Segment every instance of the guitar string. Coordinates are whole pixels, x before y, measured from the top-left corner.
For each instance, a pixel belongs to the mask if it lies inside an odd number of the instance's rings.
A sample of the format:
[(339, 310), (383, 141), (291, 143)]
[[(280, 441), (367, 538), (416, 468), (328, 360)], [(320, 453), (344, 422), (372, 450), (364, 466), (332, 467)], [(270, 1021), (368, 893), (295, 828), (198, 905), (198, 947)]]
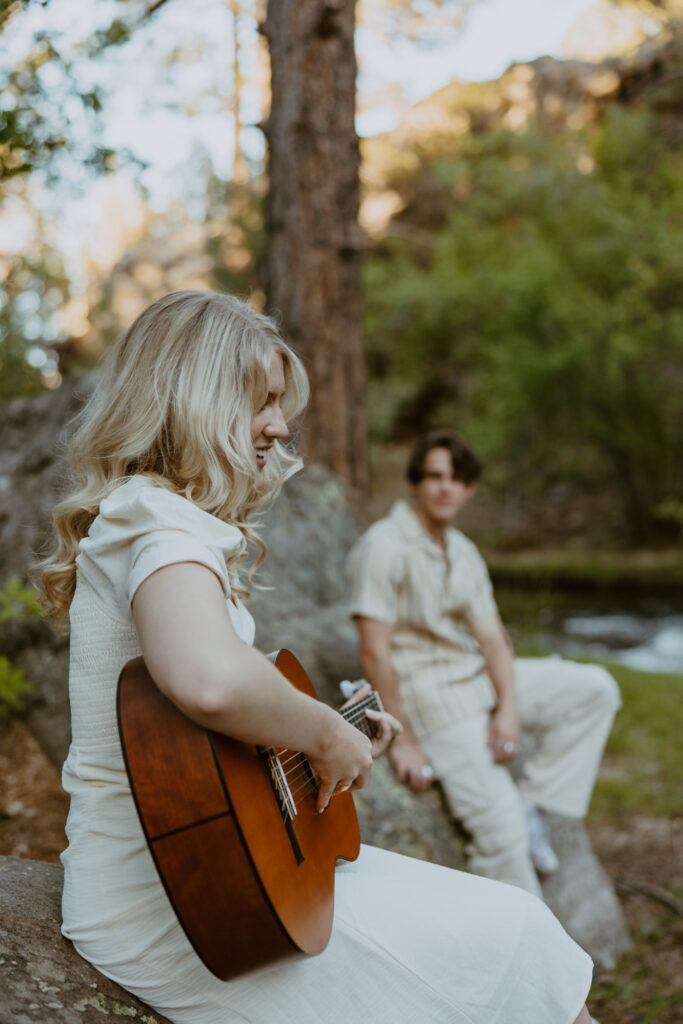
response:
[[(303, 766), (300, 761), (296, 768), (292, 770), (283, 772), (292, 800), (304, 789), (309, 793), (316, 793), (319, 788), (310, 777), (310, 766), (307, 767), (308, 761)], [(304, 754), (297, 754), (288, 759), (288, 763), (298, 757), (305, 760)]]
[[(370, 721), (365, 717), (363, 708), (363, 714), (359, 713), (347, 717), (346, 720), (355, 726), (362, 732), (369, 737), (372, 735)], [(296, 759), (302, 756), (301, 752), (293, 752), (286, 760), (281, 760), (282, 755), (287, 752), (287, 748), (283, 748), (279, 751), (275, 751), (280, 763), (280, 767), (286, 772), (286, 766)]]
[(293, 798), (304, 789), (310, 792), (317, 792), (318, 788), (315, 782), (311, 778), (309, 769), (304, 766), (301, 766), (289, 773), (285, 773), (285, 778), (287, 782), (290, 794)]
[[(275, 752), (288, 787), (290, 796), (296, 807), (295, 797), (305, 790), (309, 793), (316, 793), (318, 788), (310, 778), (310, 766), (301, 752), (295, 752), (283, 761), (279, 761), (281, 755), (285, 753), (287, 748)], [(343, 718), (370, 737), (371, 722), (365, 714), (365, 710), (371, 706), (378, 707), (374, 695), (370, 695), (347, 709), (347, 713), (341, 712)], [(285, 766), (298, 759), (298, 763), (295, 769), (288, 772)], [(300, 763), (303, 759), (305, 764)]]
[[(310, 793), (316, 793), (318, 788), (310, 776), (310, 767), (307, 767), (308, 761), (303, 765), (300, 760), (298, 764), (293, 770), (282, 772), (287, 783), (290, 795), (293, 800), (303, 789)], [(305, 755), (298, 753), (288, 759), (287, 764), (299, 757), (305, 761)]]
[[(370, 736), (370, 732), (360, 726), (365, 726), (369, 721), (365, 715), (365, 710), (374, 704), (376, 709), (376, 702), (372, 696), (370, 696), (358, 703), (358, 709), (354, 704), (353, 709), (348, 709), (351, 713), (347, 715), (342, 713), (342, 717), (361, 731), (366, 735)], [(283, 769), (290, 761), (299, 756), (299, 752), (294, 752), (289, 758), (281, 762)], [(278, 759), (287, 748), (283, 748), (283, 750), (277, 752)]]

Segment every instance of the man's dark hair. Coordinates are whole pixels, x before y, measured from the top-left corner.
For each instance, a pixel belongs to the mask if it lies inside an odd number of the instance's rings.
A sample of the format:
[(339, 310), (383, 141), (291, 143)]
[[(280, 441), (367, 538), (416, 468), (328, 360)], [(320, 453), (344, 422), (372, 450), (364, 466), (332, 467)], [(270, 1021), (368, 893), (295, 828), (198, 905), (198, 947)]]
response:
[(434, 430), (418, 439), (413, 449), (407, 465), (406, 476), (409, 482), (414, 485), (420, 483), (424, 476), (424, 463), (428, 452), (435, 448), (444, 448), (449, 451), (451, 458), (454, 478), (466, 484), (475, 483), (480, 477), (483, 467), (482, 463), (474, 452), (459, 435), (451, 431), (445, 430)]

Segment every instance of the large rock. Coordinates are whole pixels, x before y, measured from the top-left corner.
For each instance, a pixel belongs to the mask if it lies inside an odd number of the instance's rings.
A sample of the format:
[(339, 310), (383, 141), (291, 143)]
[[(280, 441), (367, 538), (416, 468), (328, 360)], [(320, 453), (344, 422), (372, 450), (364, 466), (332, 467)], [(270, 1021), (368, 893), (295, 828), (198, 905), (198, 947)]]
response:
[[(63, 448), (68, 423), (80, 408), (89, 388), (87, 379), (67, 378), (58, 390), (45, 392), (34, 398), (16, 399), (0, 406), (0, 586), (10, 577), (26, 580), (29, 569), (46, 549), (51, 537), (51, 510), (60, 495), (63, 482)], [(68, 649), (65, 641), (57, 637), (44, 621), (32, 621), (0, 623), (0, 650), (22, 668), (34, 686), (26, 714), (31, 728), (56, 764), (64, 760), (69, 743), (69, 718), (66, 682), (68, 667)]]
[(100, 1024), (106, 1018), (123, 1019), (142, 1024), (168, 1024), (167, 1019), (155, 1012), (99, 973), (77, 954), (72, 945), (60, 935), (62, 870), (58, 865), (10, 857), (0, 857), (0, 1021), (4, 1024)]
[(256, 621), (256, 644), (261, 650), (270, 651), (284, 646), (292, 650), (305, 667), (320, 696), (334, 703), (339, 697), (337, 684), (344, 678), (356, 678), (360, 675), (355, 628), (348, 615), (345, 569), (346, 555), (358, 532), (343, 485), (320, 466), (312, 465), (287, 482), (277, 500), (264, 517), (262, 535), (268, 546), (266, 562), (255, 578), (258, 584), (269, 589), (255, 589), (248, 606)]
[(630, 941), (624, 916), (613, 886), (594, 853), (586, 830), (582, 822), (555, 814), (547, 814), (547, 822), (551, 843), (560, 858), (560, 868), (555, 874), (542, 880), (543, 893), (546, 901), (568, 932), (592, 957), (598, 971), (611, 970), (615, 967), (618, 957), (630, 947)]
[(88, 378), (67, 378), (56, 391), (46, 391), (35, 397), (15, 399), (0, 406), (0, 582), (9, 576), (24, 577), (37, 552), (43, 551), (49, 535), (52, 508), (63, 484), (63, 447), (69, 422), (78, 411), (90, 389)]

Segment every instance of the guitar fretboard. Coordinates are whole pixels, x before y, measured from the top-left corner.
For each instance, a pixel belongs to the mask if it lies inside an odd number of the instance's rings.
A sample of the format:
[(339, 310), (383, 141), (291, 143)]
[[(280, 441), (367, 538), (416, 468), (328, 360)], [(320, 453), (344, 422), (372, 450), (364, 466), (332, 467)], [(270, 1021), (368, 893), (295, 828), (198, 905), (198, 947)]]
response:
[(377, 724), (371, 719), (369, 719), (365, 713), (367, 709), (382, 711), (383, 707), (379, 695), (376, 691), (372, 691), (368, 696), (344, 709), (340, 713), (349, 723), (353, 725), (370, 738), (374, 737), (377, 732)]

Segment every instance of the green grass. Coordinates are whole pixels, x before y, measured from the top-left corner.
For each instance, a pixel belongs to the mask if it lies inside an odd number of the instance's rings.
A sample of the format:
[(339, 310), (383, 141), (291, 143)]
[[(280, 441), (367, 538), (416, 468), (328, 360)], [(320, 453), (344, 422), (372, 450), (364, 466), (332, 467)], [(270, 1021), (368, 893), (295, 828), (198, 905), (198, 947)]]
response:
[(608, 977), (600, 976), (591, 991), (590, 1003), (592, 1012), (599, 1014), (599, 1020), (609, 1020), (610, 1011), (613, 1015), (617, 1007), (625, 1009), (628, 1016), (623, 1016), (619, 1011), (614, 1019), (636, 1021), (640, 1024), (661, 1024), (682, 1019), (676, 1013), (683, 1005), (683, 997), (680, 992), (673, 992), (667, 979), (655, 979), (661, 986), (660, 990), (652, 990), (653, 982), (650, 964), (646, 957), (641, 960), (632, 955), (625, 958), (622, 962), (628, 964), (629, 972), (626, 976), (623, 970), (616, 971)]
[(617, 715), (607, 746), (604, 767), (596, 785), (590, 813), (591, 820), (625, 824), (631, 815), (638, 814), (668, 818), (680, 815), (683, 769), (683, 744), (679, 741), (683, 731), (683, 675), (666, 675), (641, 672), (612, 664), (607, 664), (622, 689), (623, 706)]
[[(635, 815), (668, 819), (680, 817), (680, 783), (683, 776), (683, 746), (680, 742), (683, 725), (683, 676), (646, 673), (607, 663), (622, 689), (623, 707), (617, 714), (595, 790), (588, 822), (627, 831)], [(677, 973), (676, 930), (680, 925), (672, 911), (655, 902), (643, 918), (637, 902), (624, 904), (633, 946), (621, 957), (616, 969), (597, 975), (591, 991), (589, 1004), (597, 1019), (616, 1024), (671, 1024), (682, 1019), (683, 994), (674, 979)], [(667, 874), (663, 880), (655, 877), (650, 880), (671, 889), (671, 895), (679, 895), (674, 879)], [(647, 869), (635, 862), (630, 873), (638, 875)]]

